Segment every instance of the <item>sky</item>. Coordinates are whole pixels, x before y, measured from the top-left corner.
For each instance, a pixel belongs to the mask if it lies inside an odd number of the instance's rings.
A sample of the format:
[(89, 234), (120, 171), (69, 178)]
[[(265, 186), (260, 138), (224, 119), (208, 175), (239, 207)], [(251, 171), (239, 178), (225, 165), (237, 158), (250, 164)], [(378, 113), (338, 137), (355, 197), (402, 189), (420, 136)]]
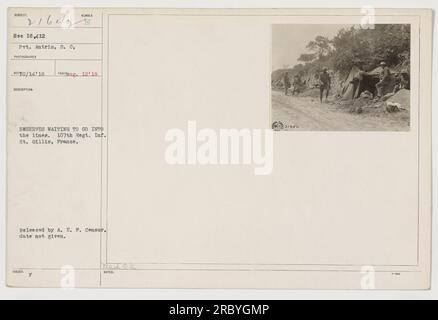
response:
[(291, 67), (298, 63), (297, 58), (303, 53), (309, 53), (305, 46), (318, 35), (327, 37), (331, 39), (337, 34), (340, 29), (345, 28), (350, 28), (351, 25), (319, 24), (300, 25), (294, 24), (284, 24), (280, 25), (272, 25), (272, 70), (280, 69), (287, 65)]

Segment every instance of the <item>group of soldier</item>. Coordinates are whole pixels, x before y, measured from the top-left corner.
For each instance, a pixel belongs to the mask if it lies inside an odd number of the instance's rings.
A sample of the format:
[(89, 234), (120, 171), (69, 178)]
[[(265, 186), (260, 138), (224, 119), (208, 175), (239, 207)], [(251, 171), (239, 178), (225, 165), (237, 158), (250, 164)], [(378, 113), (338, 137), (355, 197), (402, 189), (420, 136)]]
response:
[[(324, 93), (325, 91), (325, 96), (326, 102), (330, 91), (331, 83), (331, 78), (327, 67), (323, 67), (322, 72), (319, 73), (318, 78), (318, 84), (320, 91), (320, 102), (322, 103)], [(292, 87), (292, 96), (299, 92), (299, 88), (304, 85), (299, 75), (295, 75), (293, 80)], [(285, 95), (288, 95), (289, 88), (291, 88), (291, 84), (287, 72), (285, 72), (283, 78), (283, 83), (285, 91)]]
[[(375, 99), (379, 99), (388, 92), (385, 91), (394, 80), (389, 67), (383, 60), (380, 64), (381, 68), (378, 81), (375, 85), (376, 95)], [(327, 67), (323, 67), (321, 72), (316, 75), (317, 81), (317, 85), (319, 88), (320, 93), (319, 97), (322, 104), (324, 95), (327, 103), (332, 81), (332, 80)], [(295, 75), (292, 84), (286, 71), (283, 76), (283, 86), (284, 84), (285, 95), (288, 95), (289, 88), (292, 86), (292, 96), (299, 92), (299, 88), (304, 85), (299, 75)], [(409, 89), (409, 76), (407, 72), (400, 72), (396, 77), (396, 83), (393, 90), (395, 92), (401, 89)]]

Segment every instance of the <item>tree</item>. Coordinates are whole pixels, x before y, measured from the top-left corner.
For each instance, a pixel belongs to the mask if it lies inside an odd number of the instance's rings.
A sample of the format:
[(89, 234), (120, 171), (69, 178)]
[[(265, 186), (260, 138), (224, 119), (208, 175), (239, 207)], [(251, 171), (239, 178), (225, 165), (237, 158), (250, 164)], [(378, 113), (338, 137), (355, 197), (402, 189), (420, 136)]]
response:
[(297, 60), (303, 62), (310, 62), (316, 59), (317, 57), (317, 55), (313, 53), (309, 53), (311, 54), (301, 54)]
[(357, 27), (342, 28), (331, 40), (322, 36), (318, 36), (313, 40), (308, 43), (306, 47), (308, 52), (301, 54), (298, 60), (300, 63), (289, 69), (292, 75), (299, 74), (312, 74), (316, 73), (323, 67), (328, 67), (339, 73), (343, 76), (349, 73), (352, 67), (355, 66), (365, 71), (369, 71), (378, 66), (381, 61), (384, 61), (391, 67), (402, 65), (404, 69), (408, 69), (410, 64), (410, 41), (411, 37), (409, 24), (376, 24), (374, 29), (364, 29)]
[(331, 57), (333, 67), (337, 70), (343, 73), (348, 73), (352, 66), (356, 66), (364, 70), (376, 67), (381, 61), (385, 61), (389, 66), (394, 66), (399, 64), (406, 60), (409, 55), (410, 49), (410, 29), (409, 25), (392, 24), (377, 24), (374, 29), (360, 29), (352, 27), (348, 29), (341, 29), (337, 35), (332, 39), (333, 49)]
[(331, 45), (331, 41), (327, 38), (322, 36), (317, 36), (314, 40), (310, 41), (307, 45), (306, 48), (312, 52), (320, 59), (327, 56), (331, 51), (332, 49)]

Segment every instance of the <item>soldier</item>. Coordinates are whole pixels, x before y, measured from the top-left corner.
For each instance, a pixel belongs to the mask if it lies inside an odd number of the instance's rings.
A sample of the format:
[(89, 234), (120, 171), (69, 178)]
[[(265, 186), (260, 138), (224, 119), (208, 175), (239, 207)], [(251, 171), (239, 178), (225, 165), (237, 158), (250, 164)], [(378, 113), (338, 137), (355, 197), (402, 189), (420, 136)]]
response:
[(290, 87), (291, 86), (288, 74), (289, 73), (285, 72), (283, 77), (283, 81), (285, 93), (285, 95), (288, 95), (288, 90)]
[(331, 80), (330, 76), (328, 72), (328, 68), (324, 67), (322, 72), (319, 77), (320, 98), (320, 100), (321, 104), (322, 103), (323, 95), (324, 90), (326, 90), (326, 96), (325, 94), (326, 102), (328, 97), (331, 84)]
[(398, 74), (396, 78), (397, 80), (397, 82), (394, 88), (394, 93), (402, 89), (406, 89), (409, 90), (410, 88), (410, 83), (409, 74), (405, 69)]
[(301, 84), (301, 80), (298, 74), (297, 73), (294, 77), (293, 84), (292, 82), (293, 88), (292, 95), (295, 95), (295, 93), (299, 93), (299, 87)]
[(381, 72), (380, 73), (380, 81), (376, 84), (377, 94), (377, 98), (379, 98), (383, 96), (385, 87), (389, 84), (391, 75), (389, 67), (387, 66), (385, 62), (381, 62), (380, 65), (382, 68)]

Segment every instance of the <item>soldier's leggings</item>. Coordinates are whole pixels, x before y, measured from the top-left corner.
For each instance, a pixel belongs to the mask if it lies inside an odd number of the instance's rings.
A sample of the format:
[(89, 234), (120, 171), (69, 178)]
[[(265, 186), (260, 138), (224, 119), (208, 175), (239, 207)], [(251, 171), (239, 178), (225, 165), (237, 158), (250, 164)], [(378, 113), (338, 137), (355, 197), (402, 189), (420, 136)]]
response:
[(320, 101), (322, 101), (323, 95), (323, 91), (326, 90), (326, 93), (325, 98), (327, 99), (329, 94), (330, 86), (328, 85), (320, 85)]

